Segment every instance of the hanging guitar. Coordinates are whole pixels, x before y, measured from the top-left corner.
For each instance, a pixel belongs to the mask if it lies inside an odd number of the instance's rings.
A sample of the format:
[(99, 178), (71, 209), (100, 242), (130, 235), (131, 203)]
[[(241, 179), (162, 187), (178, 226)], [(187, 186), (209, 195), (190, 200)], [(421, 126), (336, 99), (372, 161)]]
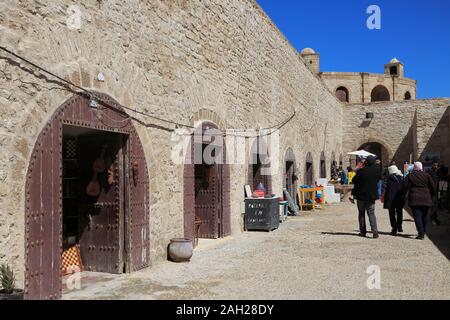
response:
[(106, 167), (104, 158), (107, 147), (106, 143), (102, 148), (101, 153), (99, 158), (96, 159), (93, 163), (92, 170), (93, 168), (93, 175), (92, 179), (88, 184), (86, 188), (86, 193), (87, 195), (92, 197), (96, 197), (100, 194), (101, 190), (101, 187), (100, 182), (98, 179), (98, 174), (100, 174), (105, 171)]

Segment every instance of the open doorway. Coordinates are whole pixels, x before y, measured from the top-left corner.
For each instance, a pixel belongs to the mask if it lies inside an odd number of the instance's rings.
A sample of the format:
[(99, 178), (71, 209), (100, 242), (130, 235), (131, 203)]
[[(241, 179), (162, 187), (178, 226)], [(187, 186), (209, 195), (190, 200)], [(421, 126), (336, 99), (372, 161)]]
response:
[(250, 158), (248, 172), (248, 182), (253, 192), (259, 184), (263, 185), (266, 191), (266, 194), (271, 194), (272, 192), (271, 169), (270, 158), (267, 145), (262, 137), (258, 137), (253, 143), (250, 150)]
[(387, 150), (381, 143), (375, 142), (369, 142), (362, 145), (357, 149), (360, 150), (364, 150), (371, 153), (376, 155), (377, 159), (379, 159), (381, 162), (382, 167), (388, 167), (389, 163), (389, 155)]
[(327, 174), (326, 169), (326, 161), (325, 154), (322, 150), (320, 161), (320, 178), (326, 178)]
[(124, 188), (124, 167), (125, 163), (124, 158), (127, 135), (101, 131), (87, 128), (63, 125), (63, 157), (62, 161), (63, 199), (63, 230), (62, 235), (63, 251), (76, 244), (79, 248), (84, 270), (89, 271), (115, 273), (125, 272), (127, 264), (125, 249), (126, 234), (124, 205), (120, 199), (125, 199)]
[(286, 152), (285, 157), (285, 177), (284, 186), (287, 190), (292, 199), (296, 199), (297, 192), (296, 183), (297, 185), (296, 166), (295, 156), (293, 151), (290, 147)]
[(306, 157), (305, 168), (305, 177), (304, 177), (306, 186), (307, 185), (313, 185), (314, 181), (314, 176), (313, 159), (311, 153), (308, 153)]

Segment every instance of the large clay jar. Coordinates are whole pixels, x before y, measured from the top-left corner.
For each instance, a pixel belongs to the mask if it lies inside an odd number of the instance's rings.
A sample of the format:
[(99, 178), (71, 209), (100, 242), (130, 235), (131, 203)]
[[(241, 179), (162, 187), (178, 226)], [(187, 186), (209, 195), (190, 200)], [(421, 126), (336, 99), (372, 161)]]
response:
[(170, 259), (175, 262), (185, 262), (189, 261), (193, 254), (193, 243), (192, 239), (184, 238), (173, 238), (175, 239), (171, 239), (171, 241), (169, 245), (168, 251)]

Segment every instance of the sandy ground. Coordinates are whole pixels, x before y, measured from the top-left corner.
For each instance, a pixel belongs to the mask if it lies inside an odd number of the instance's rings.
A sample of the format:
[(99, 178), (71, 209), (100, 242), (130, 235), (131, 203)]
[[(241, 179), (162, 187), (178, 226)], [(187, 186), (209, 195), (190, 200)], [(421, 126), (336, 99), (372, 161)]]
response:
[[(430, 237), (423, 241), (415, 240), (416, 230), (411, 217), (405, 212), (404, 232), (402, 236), (393, 237), (389, 235), (390, 227), (387, 211), (377, 207), (378, 224), (381, 235), (379, 239), (358, 237), (356, 205), (339, 204), (298, 217), (291, 217), (273, 232), (248, 232), (217, 240), (201, 240), (190, 263), (163, 262), (154, 267), (128, 275), (109, 275), (83, 272), (81, 281), (82, 289), (70, 291), (63, 295), (63, 299), (263, 299), (450, 299), (450, 240), (450, 213), (441, 213), (442, 226), (429, 226)], [(380, 267), (381, 289), (368, 289), (367, 282), (370, 275), (366, 271), (372, 264)]]

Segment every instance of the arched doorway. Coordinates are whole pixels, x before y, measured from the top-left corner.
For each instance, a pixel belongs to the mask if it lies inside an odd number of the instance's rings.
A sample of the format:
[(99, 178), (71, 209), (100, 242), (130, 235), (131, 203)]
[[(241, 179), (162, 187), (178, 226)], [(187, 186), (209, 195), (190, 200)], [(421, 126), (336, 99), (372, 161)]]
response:
[(296, 186), (298, 178), (296, 175), (296, 165), (295, 156), (293, 150), (290, 148), (288, 148), (285, 155), (285, 163), (284, 167), (285, 173), (285, 178), (283, 182), (283, 186), (286, 188), (292, 199), (296, 199), (297, 190)]
[(389, 154), (387, 148), (384, 147), (381, 143), (375, 142), (367, 142), (369, 143), (365, 143), (358, 148), (358, 150), (364, 150), (376, 155), (379, 160), (380, 160), (383, 167), (387, 167), (389, 164)]
[(385, 86), (381, 85), (378, 85), (372, 90), (371, 95), (371, 100), (372, 102), (383, 101), (390, 101), (390, 94), (388, 90)]
[(310, 152), (308, 152), (306, 157), (305, 166), (305, 173), (304, 180), (306, 185), (313, 185), (314, 181), (314, 173), (313, 162), (313, 158)]
[(95, 93), (97, 103), (95, 108), (91, 108), (90, 97), (85, 95), (75, 95), (62, 104), (53, 115), (39, 135), (33, 150), (27, 173), (26, 188), (25, 232), (26, 238), (25, 298), (30, 299), (58, 299), (62, 294), (61, 274), (61, 252), (67, 247), (75, 244), (79, 246), (85, 270), (114, 273), (130, 272), (149, 266), (149, 181), (146, 161), (142, 145), (131, 120), (118, 103), (107, 95)]
[(336, 97), (336, 98), (342, 102), (349, 102), (349, 93), (347, 88), (342, 86), (338, 88), (337, 87), (335, 95)]
[(201, 222), (199, 232), (199, 238), (216, 239), (231, 235), (230, 199), (230, 169), (226, 159), (226, 147), (222, 133), (215, 124), (208, 122), (203, 122), (197, 127), (192, 135), (189, 148), (190, 152), (186, 156), (186, 161), (184, 167), (184, 234), (186, 238), (194, 239), (195, 235), (195, 221), (197, 217)]
[(267, 194), (272, 194), (271, 167), (270, 158), (267, 145), (262, 137), (258, 137), (253, 143), (250, 150), (250, 158), (248, 170), (248, 183), (251, 187), (253, 192), (256, 189), (259, 183), (262, 183), (266, 189)]
[(327, 173), (326, 170), (326, 160), (325, 153), (322, 151), (320, 159), (320, 178), (326, 178)]

